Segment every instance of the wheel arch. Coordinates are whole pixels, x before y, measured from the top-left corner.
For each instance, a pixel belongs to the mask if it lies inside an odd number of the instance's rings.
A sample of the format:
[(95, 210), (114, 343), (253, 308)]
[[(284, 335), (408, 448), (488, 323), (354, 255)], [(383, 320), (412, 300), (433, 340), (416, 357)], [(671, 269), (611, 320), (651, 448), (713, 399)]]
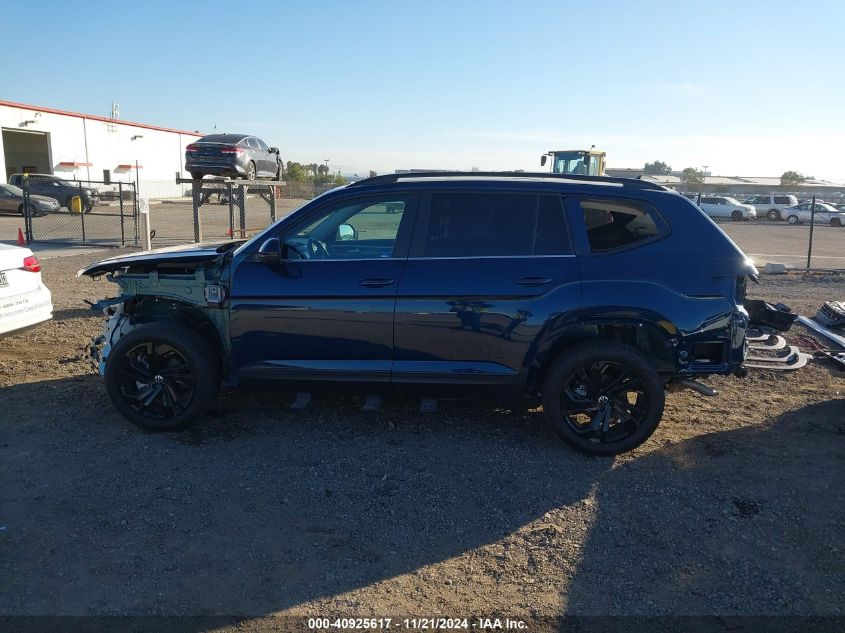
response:
[(575, 345), (592, 339), (621, 342), (640, 352), (653, 362), (658, 372), (665, 373), (673, 373), (677, 371), (674, 356), (678, 329), (672, 322), (660, 319), (607, 316), (595, 316), (557, 327), (552, 326), (536, 345), (526, 363), (529, 368), (526, 387), (528, 393), (533, 393), (540, 389), (546, 374), (557, 358), (567, 349)]
[(197, 332), (211, 344), (219, 359), (221, 375), (226, 376), (229, 356), (228, 346), (225, 341), (223, 333), (220, 328), (205, 310), (192, 303), (171, 297), (155, 295), (143, 295), (133, 297), (124, 303), (124, 314), (129, 317), (131, 323), (136, 324), (173, 321), (177, 322)]

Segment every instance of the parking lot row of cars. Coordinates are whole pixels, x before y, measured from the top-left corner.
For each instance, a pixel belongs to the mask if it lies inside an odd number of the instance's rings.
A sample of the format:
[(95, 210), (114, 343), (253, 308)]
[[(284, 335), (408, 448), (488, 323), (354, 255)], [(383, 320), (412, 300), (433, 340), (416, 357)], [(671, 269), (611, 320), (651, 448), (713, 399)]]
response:
[(786, 221), (790, 224), (801, 224), (812, 221), (837, 227), (845, 226), (845, 205), (828, 203), (823, 201), (799, 200), (793, 195), (767, 195), (753, 196), (741, 202), (731, 196), (703, 196), (699, 198), (699, 194), (684, 194), (695, 202), (711, 218), (739, 221), (765, 217), (773, 221)]
[(82, 212), (89, 212), (98, 201), (98, 192), (90, 187), (82, 186), (76, 181), (71, 181), (49, 174), (11, 174), (8, 184), (0, 185), (0, 211), (7, 213), (13, 213), (24, 215), (25, 207), (23, 186), (27, 186), (29, 193), (29, 208), (30, 214), (35, 215), (59, 211), (63, 206), (71, 212), (74, 197), (80, 198)]

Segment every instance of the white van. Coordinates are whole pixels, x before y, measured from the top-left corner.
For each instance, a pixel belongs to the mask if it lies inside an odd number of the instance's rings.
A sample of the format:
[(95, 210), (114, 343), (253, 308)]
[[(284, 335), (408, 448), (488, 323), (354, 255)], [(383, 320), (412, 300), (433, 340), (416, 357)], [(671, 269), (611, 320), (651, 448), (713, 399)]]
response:
[(767, 219), (774, 221), (779, 221), (783, 219), (782, 211), (797, 204), (799, 200), (793, 195), (782, 195), (758, 195), (750, 197), (743, 202), (747, 204), (753, 205), (757, 211), (759, 216), (765, 215)]

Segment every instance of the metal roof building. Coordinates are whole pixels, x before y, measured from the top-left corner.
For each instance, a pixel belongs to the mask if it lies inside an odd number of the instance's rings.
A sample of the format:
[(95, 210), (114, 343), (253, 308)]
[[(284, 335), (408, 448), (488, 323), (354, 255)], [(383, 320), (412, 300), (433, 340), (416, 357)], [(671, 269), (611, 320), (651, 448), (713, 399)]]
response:
[[(651, 181), (681, 191), (701, 191), (707, 193), (751, 194), (777, 192), (783, 192), (780, 183), (780, 177), (748, 176), (719, 176), (705, 175), (704, 184), (700, 186), (689, 187), (681, 181), (679, 171), (669, 175), (645, 175), (642, 169), (620, 168), (606, 168), (607, 176), (638, 178)], [(845, 195), (845, 184), (815, 179), (809, 179), (800, 185), (791, 189), (790, 193), (810, 195), (815, 194), (837, 197)]]

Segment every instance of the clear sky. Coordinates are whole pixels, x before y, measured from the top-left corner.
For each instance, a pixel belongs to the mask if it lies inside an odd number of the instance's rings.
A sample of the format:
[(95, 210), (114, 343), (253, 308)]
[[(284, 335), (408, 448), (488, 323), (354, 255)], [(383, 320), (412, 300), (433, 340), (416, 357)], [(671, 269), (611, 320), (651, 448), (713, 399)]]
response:
[(845, 182), (845, 0), (772, 0), (548, 2), (462, 1), (240, 2), (39, 2), (36, 10), (7, 0), (3, 13), (4, 78), (0, 98), (107, 116), (112, 98), (119, 100), (122, 119), (202, 131), (250, 132), (281, 148), (283, 158), (313, 163), (329, 158), (331, 170), (385, 172), (398, 168), (535, 169), (544, 151), (595, 146), (608, 152), (610, 167), (641, 167), (645, 161), (663, 160), (676, 169), (692, 166), (723, 175), (778, 175), (787, 170)]

